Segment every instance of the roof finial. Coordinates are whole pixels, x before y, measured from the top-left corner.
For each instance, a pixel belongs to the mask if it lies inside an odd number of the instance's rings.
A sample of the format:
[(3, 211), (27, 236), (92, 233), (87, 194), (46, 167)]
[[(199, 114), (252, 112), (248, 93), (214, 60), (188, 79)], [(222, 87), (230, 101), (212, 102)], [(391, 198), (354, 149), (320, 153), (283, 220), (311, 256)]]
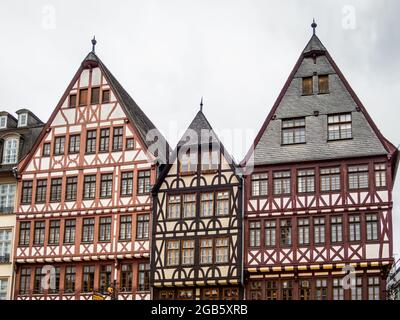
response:
[(200, 106), (200, 110), (202, 113), (203, 105), (203, 95), (201, 98)]
[(95, 40), (95, 35), (91, 41), (92, 45), (92, 52), (95, 53), (95, 47), (97, 43), (96, 38)]
[(315, 30), (317, 26), (317, 25), (314, 18), (313, 19), (313, 24), (312, 22), (311, 26), (313, 29), (313, 35), (317, 34), (316, 33), (316, 30)]

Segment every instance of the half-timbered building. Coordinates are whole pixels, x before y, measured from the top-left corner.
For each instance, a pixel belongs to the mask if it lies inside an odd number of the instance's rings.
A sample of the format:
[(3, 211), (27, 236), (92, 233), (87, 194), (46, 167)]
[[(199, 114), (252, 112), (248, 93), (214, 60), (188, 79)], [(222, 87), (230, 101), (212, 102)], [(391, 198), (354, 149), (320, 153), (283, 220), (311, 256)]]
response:
[[(149, 243), (151, 212), (151, 187), (155, 182), (160, 158), (168, 153), (168, 145), (153, 124), (119, 83), (94, 52), (94, 40), (93, 49), (85, 58), (39, 136), (33, 149), (18, 167), (18, 190), (16, 256), (16, 280), (15, 299), (91, 299), (94, 292), (105, 293), (111, 287), (119, 299), (150, 299), (149, 276)], [(155, 140), (161, 146), (153, 153), (149, 151)], [(153, 140), (149, 138), (149, 132), (158, 137)]]
[[(392, 262), (392, 189), (396, 166), (397, 150), (380, 132), (332, 58), (315, 33), (316, 24), (312, 23), (313, 33), (265, 121), (244, 161), (248, 168), (255, 168), (245, 176), (245, 248), (244, 259), (246, 275), (246, 299), (281, 299), (285, 300), (328, 299), (385, 299), (385, 279)], [(352, 283), (350, 273), (356, 277)]]
[(227, 299), (238, 299), (242, 297), (242, 180), (236, 173), (236, 166), (218, 138), (202, 111), (200, 110), (179, 142), (168, 165), (164, 168), (153, 190), (153, 223), (151, 273), (154, 299), (202, 300)]

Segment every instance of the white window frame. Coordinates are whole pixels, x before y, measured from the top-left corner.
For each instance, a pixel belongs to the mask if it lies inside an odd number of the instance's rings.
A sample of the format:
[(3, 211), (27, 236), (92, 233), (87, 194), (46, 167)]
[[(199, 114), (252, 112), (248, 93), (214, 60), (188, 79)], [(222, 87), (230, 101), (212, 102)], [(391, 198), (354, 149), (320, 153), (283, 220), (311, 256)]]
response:
[[(0, 278), (0, 300), (7, 300), (8, 298), (8, 289), (9, 283), (8, 278)], [(5, 282), (5, 291), (3, 288)]]
[[(0, 129), (4, 129), (7, 128), (7, 116), (0, 116)], [(4, 125), (2, 125), (2, 121), (4, 120)]]
[[(11, 138), (6, 138), (4, 141), (4, 146), (2, 163), (5, 164), (14, 164), (18, 162), (19, 140), (19, 138), (15, 137), (9, 137)], [(16, 141), (15, 146), (15, 152), (12, 152), (12, 149), (8, 145), (8, 143), (12, 143), (12, 141)], [(11, 149), (10, 153), (7, 151), (9, 151), (9, 147)]]
[[(0, 257), (5, 257), (6, 254), (8, 254), (9, 261), (11, 261), (12, 247), (12, 229), (0, 229)], [(8, 252), (6, 252), (6, 248), (8, 248)], [(8, 236), (6, 239), (5, 235), (9, 235)]]
[[(15, 199), (16, 189), (16, 184), (0, 184), (0, 212), (7, 213), (12, 213), (13, 211)], [(5, 207), (6, 208), (11, 208), (10, 212), (4, 212)]]
[[(22, 127), (27, 126), (28, 120), (28, 114), (26, 113), (21, 113), (20, 115), (19, 113), (18, 122), (18, 127)], [(24, 123), (22, 120), (24, 117)]]

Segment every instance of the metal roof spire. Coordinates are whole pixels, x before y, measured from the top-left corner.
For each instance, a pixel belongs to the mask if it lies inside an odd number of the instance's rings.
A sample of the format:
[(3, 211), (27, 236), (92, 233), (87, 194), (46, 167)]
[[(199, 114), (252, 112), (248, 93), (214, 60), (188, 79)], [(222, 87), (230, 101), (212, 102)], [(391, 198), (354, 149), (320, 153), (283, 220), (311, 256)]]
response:
[(95, 53), (95, 47), (97, 43), (96, 38), (95, 40), (95, 35), (91, 41), (92, 45), (92, 52)]
[(200, 108), (201, 113), (203, 109), (203, 97), (201, 97)]
[(314, 18), (313, 19), (313, 24), (312, 22), (311, 26), (313, 29), (313, 35), (317, 34), (316, 33), (316, 29), (317, 25)]

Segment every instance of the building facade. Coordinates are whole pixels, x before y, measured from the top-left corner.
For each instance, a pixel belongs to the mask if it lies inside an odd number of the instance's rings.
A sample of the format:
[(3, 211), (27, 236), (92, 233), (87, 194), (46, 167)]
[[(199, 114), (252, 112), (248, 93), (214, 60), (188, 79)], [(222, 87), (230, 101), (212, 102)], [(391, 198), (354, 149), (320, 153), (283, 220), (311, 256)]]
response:
[(242, 179), (236, 173), (236, 166), (218, 138), (200, 109), (176, 148), (171, 158), (171, 162), (163, 170), (153, 190), (153, 223), (151, 273), (154, 299), (195, 300), (234, 300), (243, 298), (242, 262)]
[(105, 294), (110, 287), (118, 299), (150, 299), (149, 274), (151, 203), (150, 187), (155, 183), (161, 155), (161, 149), (153, 153), (148, 150), (154, 143), (148, 135), (150, 131), (158, 137), (158, 142), (166, 151), (168, 146), (161, 134), (97, 56), (93, 50), (87, 55), (40, 134), (31, 152), (18, 166), (17, 233), (15, 244), (16, 280), (15, 299), (92, 299), (94, 293)]
[[(392, 190), (397, 162), (397, 150), (380, 132), (326, 49), (316, 35), (313, 23), (314, 33), (302, 53), (256, 138), (243, 164), (254, 167), (254, 171), (245, 176), (245, 251), (244, 256), (247, 299), (317, 300), (368, 299), (386, 299), (386, 277), (393, 261), (392, 242)], [(344, 277), (354, 270), (356, 276), (353, 288), (347, 289), (342, 286)]]
[(16, 204), (16, 198), (17, 180), (15, 174), (15, 170), (19, 162), (30, 150), (42, 128), (44, 124), (32, 113), (24, 108), (16, 112), (18, 116), (17, 119), (7, 112), (0, 112), (0, 211), (0, 300), (7, 299), (11, 299), (13, 295), (14, 277), (13, 252), (13, 247), (16, 225), (16, 217), (14, 213), (14, 209)]

